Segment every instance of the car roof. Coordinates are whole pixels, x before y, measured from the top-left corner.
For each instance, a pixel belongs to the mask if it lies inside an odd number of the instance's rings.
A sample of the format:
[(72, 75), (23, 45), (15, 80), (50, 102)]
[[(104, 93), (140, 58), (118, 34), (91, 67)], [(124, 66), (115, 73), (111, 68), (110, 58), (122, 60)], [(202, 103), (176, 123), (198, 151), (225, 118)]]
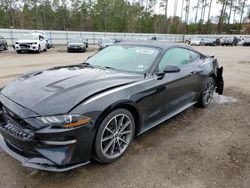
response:
[(169, 48), (176, 47), (185, 48), (200, 54), (204, 56), (206, 56), (205, 55), (193, 48), (186, 44), (182, 44), (171, 42), (162, 41), (152, 40), (139, 41), (137, 40), (132, 40), (128, 41), (123, 41), (113, 45), (122, 45), (120, 44), (128, 45), (132, 45), (145, 46), (158, 48), (162, 49), (163, 52), (167, 51)]
[(187, 47), (186, 45), (178, 45), (180, 44), (170, 42), (153, 40), (130, 40), (126, 41), (123, 41), (117, 44), (133, 45), (146, 46), (160, 48), (164, 50), (165, 50), (169, 48), (174, 46), (178, 46)]

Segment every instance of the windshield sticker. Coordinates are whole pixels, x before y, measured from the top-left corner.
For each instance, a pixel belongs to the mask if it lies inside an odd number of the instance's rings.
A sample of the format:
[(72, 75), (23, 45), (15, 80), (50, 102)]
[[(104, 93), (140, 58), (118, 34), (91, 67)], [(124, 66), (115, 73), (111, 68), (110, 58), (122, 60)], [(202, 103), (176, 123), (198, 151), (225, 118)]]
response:
[(137, 69), (138, 68), (139, 69), (143, 69), (144, 67), (144, 65), (138, 65)]
[(146, 54), (150, 55), (154, 54), (154, 51), (153, 50), (145, 49), (138, 49), (137, 48), (136, 53)]

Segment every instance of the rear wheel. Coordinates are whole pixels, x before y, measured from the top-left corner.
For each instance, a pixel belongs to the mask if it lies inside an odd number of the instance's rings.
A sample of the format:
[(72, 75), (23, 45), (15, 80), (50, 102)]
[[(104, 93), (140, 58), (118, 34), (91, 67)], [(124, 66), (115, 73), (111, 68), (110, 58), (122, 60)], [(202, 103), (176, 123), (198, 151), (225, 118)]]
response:
[(95, 142), (95, 151), (96, 157), (99, 162), (106, 163), (111, 163), (115, 161), (121, 157), (123, 155), (133, 139), (134, 134), (135, 130), (135, 124), (134, 119), (132, 115), (128, 110), (124, 109), (117, 109), (109, 114), (102, 122), (98, 130)]
[(39, 44), (38, 48), (37, 53), (41, 53), (41, 46)]
[(8, 46), (9, 45), (5, 44), (4, 50), (8, 50)]
[(202, 92), (198, 101), (198, 106), (203, 107), (207, 107), (211, 102), (213, 98), (213, 96), (215, 89), (215, 82), (214, 78), (210, 77), (206, 79), (203, 84)]

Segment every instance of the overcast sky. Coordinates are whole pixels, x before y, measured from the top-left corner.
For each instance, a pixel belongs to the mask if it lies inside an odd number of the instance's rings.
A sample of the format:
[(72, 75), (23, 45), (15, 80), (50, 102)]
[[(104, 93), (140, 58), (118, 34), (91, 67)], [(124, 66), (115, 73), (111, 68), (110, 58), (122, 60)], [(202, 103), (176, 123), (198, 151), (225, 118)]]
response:
[[(182, 0), (172, 0), (168, 0), (168, 16), (173, 16), (174, 12), (174, 7), (175, 1), (177, 1), (177, 11), (176, 15), (180, 17), (181, 15), (181, 10)], [(212, 0), (211, 16), (215, 16), (219, 15), (220, 11), (222, 7), (222, 5), (215, 2), (218, 0)], [(189, 22), (194, 22), (195, 18), (195, 16), (196, 10), (192, 8), (197, 5), (197, 0), (190, 0), (190, 9)], [(205, 20), (207, 20), (208, 14), (208, 7), (206, 10), (205, 16)], [(160, 11), (159, 7), (159, 3), (158, 5), (156, 9), (156, 12), (158, 12)], [(250, 4), (250, 0), (247, 0), (246, 3), (248, 5)], [(245, 10), (245, 16), (247, 12), (249, 5), (247, 9), (247, 6)], [(198, 21), (200, 18), (200, 12), (199, 10), (198, 17)], [(233, 20), (233, 16), (231, 16), (231, 23)], [(240, 16), (237, 16), (236, 19), (239, 19)], [(207, 0), (208, 4), (210, 1), (211, 0)], [(184, 1), (184, 8), (185, 6), (185, 0)], [(161, 11), (162, 14), (165, 14), (163, 13), (165, 12)], [(185, 16), (183, 14), (183, 20)], [(159, 0), (157, 1), (159, 2)]]

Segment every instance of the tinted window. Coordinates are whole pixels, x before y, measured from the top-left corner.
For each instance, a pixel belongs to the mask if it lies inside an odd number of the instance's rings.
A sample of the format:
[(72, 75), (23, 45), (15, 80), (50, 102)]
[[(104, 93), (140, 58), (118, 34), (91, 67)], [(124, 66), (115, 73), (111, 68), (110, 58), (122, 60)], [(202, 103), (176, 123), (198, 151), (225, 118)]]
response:
[(168, 50), (164, 56), (163, 57), (159, 65), (159, 71), (163, 71), (166, 66), (169, 65), (174, 65), (181, 66), (189, 63), (190, 62), (189, 51), (189, 50), (182, 48), (175, 48)]

